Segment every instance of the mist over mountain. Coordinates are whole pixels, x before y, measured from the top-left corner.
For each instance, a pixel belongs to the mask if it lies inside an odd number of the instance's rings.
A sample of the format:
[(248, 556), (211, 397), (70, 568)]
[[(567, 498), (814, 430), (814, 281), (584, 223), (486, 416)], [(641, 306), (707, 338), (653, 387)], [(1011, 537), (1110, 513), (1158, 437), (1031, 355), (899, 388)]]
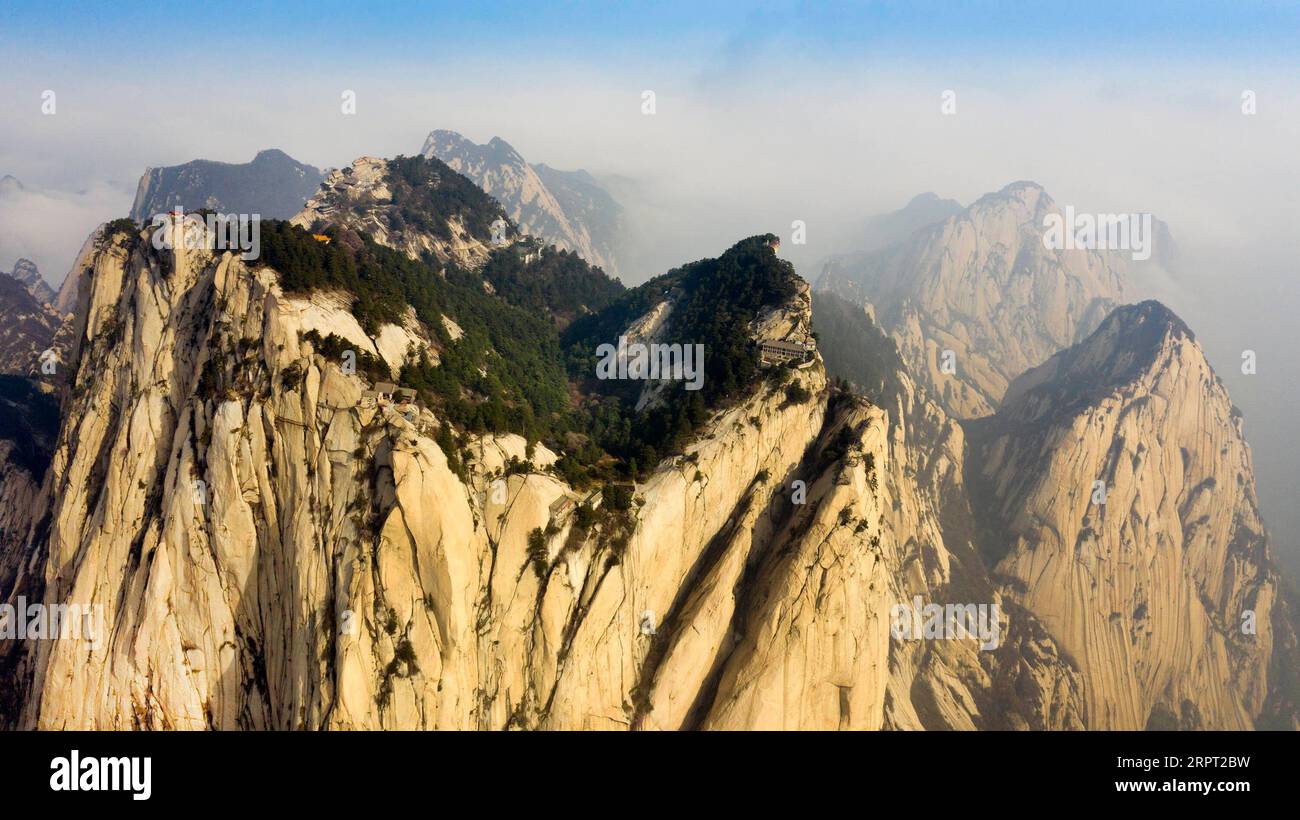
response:
[[(1018, 182), (985, 196), (953, 216), (938, 216), (958, 206), (953, 202), (921, 197), (886, 221), (903, 232), (882, 248), (832, 258), (824, 264), (818, 286), (872, 307), (880, 322), (896, 336), (909, 366), (924, 374), (952, 412), (967, 417), (983, 416), (996, 407), (1010, 378), (1090, 332), (1108, 311), (1133, 294), (1149, 293), (1171, 278), (1159, 263), (1177, 257), (1167, 225), (1152, 218), (1151, 261), (1135, 261), (1130, 249), (1048, 249), (1044, 240), (1046, 223), (1062, 210), (1036, 182)], [(922, 212), (908, 219), (909, 210)]]
[[(28, 286), (46, 296), (43, 286), (30, 279), (34, 268), (49, 289), (57, 288), (65, 282), (78, 254), (78, 250), (97, 227), (117, 214), (124, 213), (131, 201), (131, 191), (114, 183), (96, 183), (79, 190), (55, 190), (19, 182), (11, 177), (11, 182), (0, 186), (0, 271), (12, 264), (15, 271), (21, 273)], [(23, 259), (33, 268), (18, 267)]]
[[(0, 730), (150, 730), (101, 759), (102, 773), (152, 752), (159, 798), (207, 794), (214, 773), (259, 766), (287, 783), (326, 763), (277, 753), (278, 737), (225, 740), (257, 752), (208, 763), (172, 730), (1004, 730), (964, 756), (944, 741), (908, 768), (941, 778), (959, 758), (984, 792), (1010, 790), (1019, 804), (1051, 805), (1129, 785), (1259, 788), (1287, 757), (1255, 754), (1268, 735), (1146, 739), (1100, 732), (1300, 730), (1300, 607), (1285, 569), (1300, 566), (1296, 351), (1300, 97), (1292, 43), (1300, 12), (1283, 4), (1092, 4), (1085, 15), (1028, 13), (1009, 4), (406, 4), (396, 9), (187, 6), (181, 14), (144, 6), (44, 8), (18, 0), (4, 10), (0, 134), (0, 272), (0, 362)], [(411, 754), (348, 755), (358, 796), (400, 810)], [(56, 790), (66, 735), (15, 735), (12, 783), (43, 792), (48, 745)], [(258, 214), (256, 249), (227, 251), (203, 218), (212, 212)], [(100, 618), (91, 635), (29, 629), (43, 614), (79, 624), (75, 606)], [(251, 802), (343, 802), (329, 782)], [(973, 788), (920, 789), (927, 808), (948, 796), (969, 811)], [(574, 780), (526, 761), (533, 786)], [(1170, 766), (1182, 751), (1236, 764)], [(1079, 754), (1037, 754), (1046, 742)]]
[(841, 239), (841, 243), (858, 253), (871, 252), (904, 240), (912, 234), (920, 230), (942, 222), (962, 212), (964, 207), (955, 200), (941, 198), (933, 192), (926, 192), (913, 197), (903, 208), (869, 218)]
[[(963, 494), (968, 493), (968, 507), (950, 486), (941, 505), (947, 525), (968, 534), (979, 559), (966, 556), (968, 566), (987, 565), (988, 579), (1011, 601), (1043, 620), (1076, 671), (1079, 719), (1090, 728), (1198, 728), (1255, 725), (1294, 726), (1295, 605), (1275, 566), (1255, 495), (1250, 451), (1240, 433), (1240, 417), (1185, 324), (1161, 304), (1147, 302), (1115, 309), (1090, 336), (1013, 381), (997, 414), (960, 423), (965, 433)], [(864, 309), (825, 291), (814, 296), (814, 321), (830, 371), (871, 395), (898, 396), (897, 351)], [(1157, 613), (1182, 612), (1173, 619)]]
[[(1246, 332), (1247, 315), (1260, 315), (1268, 300), (1285, 302), (1294, 295), (1285, 288), (1275, 291), (1225, 287), (1223, 271), (1235, 269), (1251, 251), (1244, 247), (1212, 254), (1203, 242), (1194, 242), (1196, 252), (1188, 255), (1164, 220), (1152, 216), (1151, 259), (1135, 262), (1128, 253), (1098, 253), (1116, 276), (1121, 300), (1159, 299), (1195, 321), (1207, 353), (1225, 375), (1245, 413), (1247, 436), (1255, 445), (1261, 478), (1259, 491), (1275, 537), (1277, 559), (1291, 579), (1300, 578), (1300, 543), (1292, 536), (1300, 522), (1286, 498), (1289, 477), (1300, 464), (1293, 448), (1278, 445), (1284, 421), (1277, 409), (1285, 403), (1285, 379), (1258, 379), (1240, 372), (1244, 348), (1253, 350), (1286, 368), (1287, 343), (1270, 322)], [(858, 301), (866, 298), (873, 311), (913, 299), (913, 294), (873, 291), (868, 298), (855, 291), (859, 281), (873, 283), (877, 272), (892, 265), (904, 282), (916, 285), (936, 277), (955, 282), (977, 282), (984, 275), (968, 268), (963, 281), (943, 258), (955, 249), (941, 232), (930, 238), (907, 223), (895, 227), (892, 241), (884, 237), (885, 248), (835, 256), (820, 264), (819, 287), (829, 287)], [(958, 317), (993, 309), (976, 307), (978, 299), (958, 289), (935, 297), (938, 291), (926, 293), (920, 304), (896, 309), (922, 316), (929, 310), (940, 311), (933, 351), (953, 350), (956, 373), (946, 379), (935, 377), (945, 390), (969, 390), (968, 384), (996, 384), (1016, 374), (1016, 364), (999, 377), (987, 370), (988, 361), (978, 356), (962, 365), (961, 340), (954, 342), (950, 328), (970, 320)], [(1023, 319), (1014, 317), (992, 322), (981, 331), (993, 334), (977, 345), (980, 351), (993, 352), (1000, 346), (1023, 345), (1025, 340), (1057, 338), (1038, 350), (1053, 351), (1070, 335), (1040, 329), (1027, 334), (1015, 327)], [(1005, 245), (1008, 250), (993, 258), (993, 268), (1015, 278), (1017, 239), (1000, 237), (993, 231), (981, 230), (976, 241), (990, 246)], [(1004, 312), (1024, 299), (1044, 299), (1043, 287), (1054, 287), (1054, 272), (1046, 282), (996, 308)], [(1021, 227), (1031, 256), (1040, 252), (1032, 245), (1043, 229), (1026, 216)], [(1053, 309), (1034, 305), (1026, 315), (1036, 321), (1050, 318)], [(1087, 280), (1065, 267), (1060, 281), (1078, 287)], [(912, 330), (904, 322), (888, 325), (902, 343)], [(1274, 253), (1264, 262), (1269, 270), (1280, 270), (1284, 264)], [(903, 214), (930, 198), (924, 194), (896, 213)], [(987, 397), (984, 405), (962, 412), (979, 414), (995, 404)], [(883, 322), (899, 322), (891, 313), (880, 313)], [(915, 351), (912, 365), (926, 360)], [(1031, 362), (1035, 356), (1018, 358), (1019, 363)]]
[(1060, 209), (1039, 185), (1023, 181), (983, 197), (959, 214), (919, 231), (884, 249), (829, 260), (818, 280), (818, 288), (832, 290), (861, 304), (871, 303), (878, 321), (896, 338), (905, 361), (957, 417), (982, 417), (997, 406), (1010, 379), (1090, 332), (1124, 297), (1123, 263), (1113, 251), (1048, 251), (1043, 242), (1043, 217)]

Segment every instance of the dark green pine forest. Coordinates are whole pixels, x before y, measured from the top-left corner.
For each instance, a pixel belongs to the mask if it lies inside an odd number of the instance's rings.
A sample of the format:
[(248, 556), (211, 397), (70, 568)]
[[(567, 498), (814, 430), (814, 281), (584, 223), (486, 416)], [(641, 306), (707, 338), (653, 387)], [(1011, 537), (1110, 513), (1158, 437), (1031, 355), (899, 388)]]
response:
[[(308, 232), (282, 221), (262, 222), (262, 263), (277, 271), (286, 292), (305, 292), (320, 288), (341, 289), (354, 295), (352, 310), (368, 333), (386, 322), (400, 322), (408, 304), (437, 339), (441, 360), (410, 363), (396, 377), (455, 426), (440, 442), (455, 464), (466, 433), (517, 433), (563, 454), (556, 470), (575, 485), (637, 476), (683, 445), (714, 408), (740, 397), (759, 382), (757, 352), (749, 337), (749, 324), (764, 308), (785, 301), (795, 294), (797, 278), (791, 264), (777, 258), (765, 234), (744, 239), (716, 258), (693, 261), (629, 290), (577, 255), (527, 238), (494, 250), (481, 270), (467, 270), (429, 258), (415, 260), (345, 226), (320, 227), (332, 242), (316, 242)], [(699, 392), (673, 384), (667, 401), (639, 414), (633, 409), (643, 382), (596, 380), (596, 347), (614, 342), (626, 327), (668, 295), (675, 301), (664, 342), (705, 345), (705, 380)], [(492, 223), (502, 215), (499, 204), (439, 161), (415, 157), (391, 160), (389, 184), (394, 191), (394, 212), (403, 225), (436, 234), (455, 214), (476, 238), (489, 243)], [(382, 361), (359, 361), (360, 369), (375, 379), (388, 375)], [(341, 355), (343, 347), (337, 339), (318, 341), (324, 355)], [(440, 319), (449, 316), (465, 333), (453, 341)]]

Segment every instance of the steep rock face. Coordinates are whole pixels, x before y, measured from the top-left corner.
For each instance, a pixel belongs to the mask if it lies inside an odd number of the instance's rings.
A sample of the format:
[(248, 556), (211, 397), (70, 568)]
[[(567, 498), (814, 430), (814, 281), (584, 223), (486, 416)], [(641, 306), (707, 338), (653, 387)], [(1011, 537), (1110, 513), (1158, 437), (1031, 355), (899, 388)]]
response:
[(876, 408), (864, 408), (839, 418), (839, 429), (851, 430), (854, 443), (838, 470), (821, 473), (809, 486), (810, 502), (788, 518), (775, 538), (781, 544), (758, 571), (741, 632), (720, 673), (718, 692), (701, 725), (710, 728), (816, 729), (821, 728), (879, 728), (883, 725), (890, 670), (889, 607), (902, 596), (906, 581), (889, 577), (898, 564), (896, 552), (892, 567), (884, 553), (905, 547), (886, 537), (882, 508), (886, 502), (872, 487), (878, 485), (875, 457), (885, 455), (885, 415)]
[[(973, 640), (910, 641), (891, 636), (891, 608), (919, 596), (928, 603), (970, 601), (974, 590), (961, 584), (962, 560), (951, 553), (935, 505), (937, 488), (960, 495), (961, 429), (934, 415), (944, 432), (935, 440), (921, 416), (942, 412), (935, 406), (896, 406), (898, 417), (860, 400), (839, 399), (803, 459), (785, 478), (739, 509), (711, 545), (693, 583), (668, 614), (642, 675), (635, 728), (780, 729), (980, 728), (989, 727), (1081, 728), (1078, 679), (1034, 620), (1019, 613), (1002, 623), (1002, 641), (995, 651), (980, 651)], [(686, 670), (710, 670), (700, 687)], [(980, 590), (986, 604), (999, 603), (996, 592)], [(920, 428), (903, 421), (910, 414)], [(927, 480), (917, 482), (918, 466)]]
[(24, 557), (28, 530), (41, 509), (40, 486), (53, 451), (59, 423), (59, 393), (67, 373), (71, 323), (62, 318), (53, 307), (38, 300), (36, 295), (48, 289), (33, 265), (21, 259), (14, 272), (35, 278), (31, 285), (5, 274), (0, 274), (0, 509), (0, 596), (9, 590)]
[(0, 511), (0, 589), (9, 590), (16, 575), (18, 566), (24, 558), (23, 542), (31, 525), (31, 511), (37, 508), (41, 475), (36, 475), (33, 470), (21, 466), (15, 454), (18, 444), (13, 440), (3, 438), (0, 442), (0, 498), (4, 499), (4, 507)]
[(972, 453), (968, 467), (983, 507), (990, 510), (986, 548), (1007, 593), (1039, 618), (1081, 670), (1089, 727), (1128, 729), (1175, 724), (1187, 728), (1249, 728), (1264, 709), (1275, 631), (1291, 629), (1272, 614), (1278, 581), (1269, 563), (1265, 532), (1257, 507), (1249, 448), (1242, 437), (1240, 416), (1185, 325), (1159, 303), (1147, 302), (1115, 310), (1090, 337), (1012, 382), (998, 415), (971, 425)]
[[(634, 692), (652, 642), (642, 624), (663, 624), (674, 602), (689, 587), (713, 538), (733, 519), (738, 508), (752, 503), (751, 495), (761, 495), (769, 477), (786, 474), (801, 457), (806, 444), (820, 427), (822, 409), (783, 404), (778, 394), (762, 393), (714, 418), (703, 436), (684, 456), (664, 464), (638, 491), (645, 501), (637, 513), (637, 529), (623, 557), (598, 586), (598, 595), (587, 605), (583, 625), (568, 648), (566, 673), (552, 699), (553, 714), (544, 725), (556, 727), (617, 728), (630, 726), (634, 713)], [(698, 692), (708, 668), (693, 666), (678, 669), (672, 686)], [(825, 380), (819, 372), (803, 376), (809, 392), (821, 392)], [(567, 715), (561, 722), (553, 715), (557, 707)]]
[(454, 131), (436, 130), (429, 134), (421, 150), (422, 156), (439, 158), (499, 201), (523, 232), (565, 249), (572, 250), (611, 275), (618, 276), (615, 247), (622, 220), (622, 210), (616, 201), (585, 171), (560, 171), (544, 165), (530, 165), (505, 141), (495, 137), (484, 146), (474, 143)]
[[(315, 349), (307, 333), (337, 337), (396, 366), (430, 336), (417, 322), (381, 326), (372, 339), (333, 292), (284, 295), (274, 271), (206, 250), (159, 251), (119, 226), (79, 259), (64, 419), (48, 470), (14, 471), (15, 450), (0, 443), (0, 494), (30, 513), (0, 520), (0, 596), (104, 607), (102, 641), (55, 640), (0, 646), (0, 674), (16, 682), (0, 698), (0, 720), (44, 728), (1036, 728), (1162, 725), (1245, 725), (1269, 711), (1279, 654), (1231, 635), (1231, 616), (1247, 604), (1270, 625), (1273, 596), (1243, 443), (1222, 429), (1233, 413), (1182, 325), (1146, 305), (1011, 385), (1001, 414), (984, 425), (958, 425), (861, 307), (847, 311), (834, 335), (870, 345), (869, 366), (851, 376), (872, 402), (829, 385), (821, 361), (759, 373), (758, 382), (712, 409), (682, 451), (630, 486), (630, 504), (576, 516), (570, 507), (587, 496), (547, 468), (558, 456), (515, 436), (473, 436), (450, 463), (435, 413), (362, 400), (368, 383)], [(454, 210), (443, 224), (394, 218), (408, 202), (478, 203), (446, 166), (406, 167), (364, 158), (332, 179), (297, 222), (354, 226), (411, 255), (474, 268), (489, 257), (483, 207)], [(983, 649), (972, 636), (909, 638), (890, 634), (893, 607), (915, 602), (995, 608), (998, 639)], [(1135, 511), (1115, 525), (1115, 539), (1081, 524), (1066, 481), (1079, 468), (1115, 479), (1109, 503)], [(752, 338), (806, 338), (811, 325), (809, 288), (798, 285), (748, 326)], [(626, 336), (656, 340), (691, 292), (687, 277), (618, 317)], [(991, 578), (976, 546), (989, 550), (972, 511), (989, 506), (1018, 540)], [(1097, 413), (1113, 430), (1078, 447), (1073, 419)], [(1209, 499), (1226, 476), (1240, 476), (1227, 502)], [(1186, 475), (1171, 480), (1169, 453), (1177, 453)], [(1099, 563), (1126, 549), (1138, 558)]]
[[(960, 418), (980, 417), (994, 411), (1012, 378), (1087, 335), (1112, 308), (1123, 301), (1127, 251), (1047, 250), (1043, 242), (1045, 216), (1060, 210), (1040, 186), (1022, 181), (982, 198), (961, 213), (883, 250), (831, 259), (817, 285), (861, 304), (870, 303), (881, 326), (895, 338), (906, 365), (952, 414)], [(944, 351), (951, 351), (954, 372), (945, 372)]]
[(221, 213), (259, 214), (264, 218), (287, 219), (300, 211), (305, 200), (314, 193), (324, 178), (324, 173), (315, 167), (298, 162), (281, 151), (271, 149), (259, 152), (251, 162), (240, 164), (198, 160), (176, 166), (146, 169), (140, 180), (130, 215), (137, 223), (148, 223), (156, 214), (165, 214), (178, 207), (189, 211), (208, 209)]
[(889, 413), (888, 447), (871, 461), (881, 465), (885, 555), (892, 603), (912, 600), (917, 596), (938, 603), (998, 605), (1002, 629), (995, 647), (980, 649), (977, 642), (948, 640), (908, 642), (890, 653), (891, 689), (886, 698), (886, 728), (969, 729), (1078, 729), (1086, 726), (1079, 673), (1034, 615), (1008, 600), (989, 578), (974, 541), (975, 527), (963, 474), (967, 448), (964, 431), (903, 369), (891, 375), (883, 392)]
[[(45, 642), (34, 649), (24, 722), (32, 726), (193, 727), (328, 726), (336, 687), (351, 681), (350, 642), (362, 625), (382, 621), (364, 643), (388, 656), (372, 662), (385, 670), (403, 640), (427, 650), (435, 615), (407, 618), (400, 638), (388, 627), (394, 607), (378, 607), (368, 573), (383, 563), (372, 530), (389, 533), (401, 519), (401, 489), (454, 480), (432, 439), (410, 434), (434, 421), (359, 404), (361, 383), (313, 354), (301, 338), (314, 314), (279, 294), (273, 271), (249, 272), (236, 257), (184, 250), (168, 266), (138, 238), (118, 233), (97, 255), (81, 281), (80, 357), (67, 416), (49, 477), (52, 498), (43, 561), (34, 562), (47, 601), (103, 605), (108, 635), (90, 647), (73, 640)], [(436, 553), (447, 531), (460, 546), (474, 528), (467, 509), (450, 503), (426, 543)], [(338, 652), (341, 683), (326, 673)], [(425, 566), (437, 573), (440, 556), (429, 554)], [(368, 683), (383, 686), (379, 673)]]
[(49, 465), (58, 432), (58, 400), (50, 385), (35, 379), (10, 375), (0, 375), (0, 594), (10, 589), (19, 565), (26, 555), (26, 540), (33, 518), (43, 506), (39, 496), (42, 480)]
[[(566, 171), (553, 168), (543, 163), (532, 164), (539, 179), (550, 191), (570, 223), (579, 234), (578, 241), (583, 231), (589, 234), (593, 257), (590, 261), (616, 278), (622, 274), (620, 258), (626, 244), (626, 223), (622, 206), (598, 179), (585, 170)], [(571, 249), (581, 253), (577, 247)]]
[[(279, 293), (271, 270), (248, 271), (235, 256), (181, 251), (168, 266), (138, 238), (116, 233), (82, 277), (77, 378), (50, 474), (49, 532), (20, 587), (49, 601), (102, 604), (107, 612), (107, 636), (92, 647), (73, 640), (38, 642), (26, 662), (25, 725), (175, 728), (305, 726), (370, 727), (605, 726), (622, 715), (636, 677), (635, 645), (643, 609), (666, 609), (680, 579), (751, 482), (730, 478), (796, 461), (817, 417), (790, 406), (742, 437), (705, 436), (691, 455), (715, 480), (666, 464), (646, 483), (634, 525), (615, 560), (606, 533), (578, 534), (561, 521), (543, 570), (533, 570), (526, 533), (548, 524), (549, 506), (568, 488), (546, 475), (510, 475), (504, 503), (482, 477), (458, 478), (431, 437), (439, 424), (426, 410), (414, 422), (388, 409), (357, 406), (363, 382), (319, 358), (302, 340), (304, 312)], [(757, 397), (714, 422), (717, 430), (733, 429), (743, 417), (769, 417), (767, 398)]]
[(78, 297), (78, 289), (83, 273), (93, 260), (99, 238), (106, 226), (101, 223), (86, 239), (74, 260), (74, 263), (61, 284), (52, 304), (55, 310), (62, 316), (66, 317), (76, 309)]
[[(273, 271), (205, 250), (154, 251), (143, 236), (118, 232), (100, 243), (79, 281), (74, 376), (52, 462), (5, 597), (103, 606), (104, 632), (99, 641), (37, 641), (1, 659), (17, 684), (3, 704), (8, 719), (44, 728), (542, 728), (1071, 726), (1075, 681), (1047, 638), (1015, 620), (997, 652), (980, 652), (973, 641), (902, 642), (888, 638), (888, 608), (912, 595), (955, 596), (967, 546), (940, 517), (939, 496), (961, 493), (961, 430), (908, 383), (887, 410), (834, 394), (819, 363), (784, 375), (813, 398), (795, 403), (777, 380), (716, 411), (686, 450), (634, 486), (632, 505), (582, 525), (554, 505), (579, 494), (543, 468), (555, 455), (536, 451), (531, 471), (503, 469), (527, 451), (518, 437), (481, 438), (458, 474), (434, 439), (442, 422), (426, 409), (407, 412), (359, 401), (366, 383), (315, 352), (303, 334), (340, 327), (326, 308), (281, 294)], [(763, 327), (808, 327), (806, 290), (766, 317)], [(999, 691), (1038, 693), (997, 711)], [(807, 504), (789, 501), (794, 477), (806, 482)], [(780, 657), (807, 670), (804, 676), (782, 677)]]

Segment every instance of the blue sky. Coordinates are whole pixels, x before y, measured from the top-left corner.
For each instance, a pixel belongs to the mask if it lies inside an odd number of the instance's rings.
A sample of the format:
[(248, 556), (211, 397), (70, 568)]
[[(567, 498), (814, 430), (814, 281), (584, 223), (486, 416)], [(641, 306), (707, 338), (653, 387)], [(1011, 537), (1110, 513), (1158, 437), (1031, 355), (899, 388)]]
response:
[(19, 0), (0, 7), (0, 45), (25, 59), (68, 59), (110, 67), (175, 55), (191, 57), (206, 43), (217, 56), (262, 53), (276, 62), (316, 58), (325, 50), (365, 56), (367, 60), (436, 60), (469, 52), (495, 59), (522, 60), (532, 48), (553, 51), (554, 56), (580, 60), (679, 58), (705, 47), (743, 52), (747, 44), (779, 35), (786, 42), (813, 50), (824, 60), (854, 60), (868, 54), (915, 60), (987, 59), (992, 61), (1030, 59), (1070, 60), (1106, 55), (1168, 59), (1286, 60), (1294, 57), (1300, 10), (1294, 2), (1093, 2), (1083, 5), (993, 2), (743, 3), (722, 2), (540, 3), (388, 2), (365, 9), (353, 2), (176, 3), (64, 2), (53, 12), (49, 3)]
[[(529, 158), (675, 188), (664, 200), (687, 200), (712, 213), (737, 213), (737, 203), (779, 202), (851, 221), (858, 212), (885, 210), (926, 189), (967, 201), (1018, 178), (1036, 179), (1058, 195), (1098, 209), (1144, 207), (1177, 217), (1194, 230), (1242, 233), (1231, 221), (1254, 206), (1268, 217), (1282, 210), (1256, 201), (1267, 181), (1295, 176), (1294, 145), (1300, 135), (1299, 2), (1104, 1), (1073, 7), (1038, 2), (806, 3), (657, 2), (447, 3), (262, 2), (256, 3), (11, 2), (0, 5), (0, 111), (0, 170), (37, 187), (77, 192), (103, 185), (104, 200), (129, 198), (143, 168), (200, 158), (243, 162), (269, 146), (321, 167), (339, 166), (362, 154), (388, 156), (416, 151), (428, 130), (449, 127), (479, 141), (501, 135)], [(959, 94), (959, 117), (938, 118), (938, 95), (949, 88)], [(1244, 88), (1260, 95), (1260, 117), (1244, 121), (1238, 109)], [(655, 89), (661, 109), (654, 119), (638, 115), (642, 89)], [(339, 99), (346, 89), (358, 97), (358, 116), (340, 118)], [(58, 92), (59, 116), (42, 116), (40, 101), (46, 89)], [(686, 230), (722, 222), (680, 216)], [(692, 254), (717, 241), (703, 231)]]

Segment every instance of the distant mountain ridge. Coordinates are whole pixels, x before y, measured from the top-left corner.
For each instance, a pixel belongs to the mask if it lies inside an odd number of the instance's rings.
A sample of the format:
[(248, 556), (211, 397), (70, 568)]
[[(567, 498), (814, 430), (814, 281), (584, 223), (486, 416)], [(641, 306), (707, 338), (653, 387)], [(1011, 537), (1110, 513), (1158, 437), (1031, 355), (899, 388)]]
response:
[(497, 136), (480, 146), (453, 130), (436, 130), (429, 134), (421, 150), (421, 155), (438, 158), (468, 178), (500, 202), (522, 231), (564, 249), (575, 251), (588, 261), (615, 276), (619, 274), (618, 246), (623, 228), (623, 209), (605, 189), (586, 171), (561, 171), (542, 164), (530, 164), (508, 143)]
[(259, 214), (265, 218), (290, 218), (301, 210), (306, 199), (316, 192), (325, 175), (319, 168), (299, 162), (278, 149), (259, 151), (251, 162), (243, 164), (198, 160), (175, 166), (146, 169), (140, 180), (130, 216), (136, 222), (146, 222), (154, 215), (182, 207), (188, 211), (207, 209), (225, 213)]
[(29, 259), (21, 258), (16, 261), (13, 270), (8, 274), (24, 285), (32, 296), (41, 304), (50, 305), (54, 303), (57, 294), (42, 277), (36, 264)]
[(1089, 333), (1109, 311), (1125, 301), (1126, 272), (1132, 267), (1123, 251), (1058, 251), (1046, 249), (1042, 240), (1044, 216), (1060, 211), (1050, 196), (1037, 183), (1021, 181), (984, 196), (963, 211), (883, 249), (833, 258), (826, 264), (817, 285), (858, 303), (872, 305), (879, 324), (897, 340), (903, 359), (951, 414), (965, 419), (987, 415), (995, 409), (1011, 379)]

